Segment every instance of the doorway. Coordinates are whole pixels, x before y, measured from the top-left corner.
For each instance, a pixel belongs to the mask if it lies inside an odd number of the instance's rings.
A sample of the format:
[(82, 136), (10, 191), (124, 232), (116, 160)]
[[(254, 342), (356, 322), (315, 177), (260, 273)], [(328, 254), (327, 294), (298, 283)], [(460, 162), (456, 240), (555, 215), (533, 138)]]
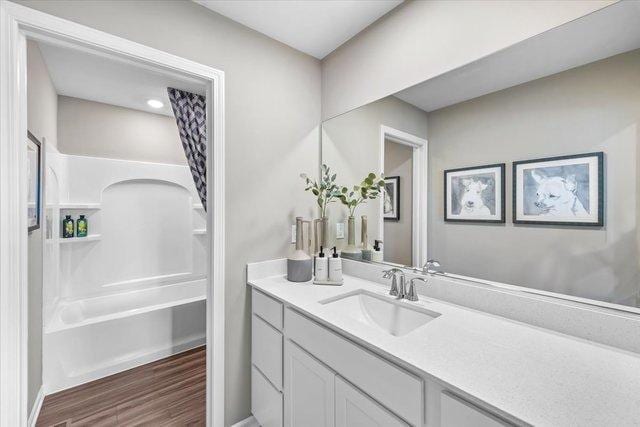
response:
[(380, 169), (385, 175), (386, 186), (389, 190), (380, 206), (380, 219), (379, 230), (383, 230), (381, 239), (385, 248), (384, 261), (404, 266), (419, 267), (423, 266), (427, 259), (427, 233), (428, 149), (428, 140), (381, 124), (379, 144)]
[[(203, 86), (206, 95), (207, 197), (202, 216), (203, 228), (209, 231), (199, 237), (206, 252), (203, 269), (207, 273), (204, 282), (206, 357), (206, 411), (207, 425), (223, 425), (224, 419), (224, 139), (224, 73), (218, 70), (68, 21), (9, 2), (2, 2), (0, 6), (1, 26), (0, 48), (2, 69), (0, 73), (0, 104), (2, 108), (0, 116), (0, 173), (3, 178), (0, 184), (0, 252), (0, 343), (3, 381), (0, 385), (0, 425), (25, 426), (29, 417), (28, 404), (28, 364), (29, 348), (27, 343), (28, 303), (27, 166), (27, 92), (26, 80), (27, 62), (27, 41), (33, 41), (89, 53), (121, 63), (126, 63), (162, 75), (197, 82)], [(153, 192), (186, 197), (181, 190), (156, 187)], [(66, 209), (97, 210), (95, 205), (77, 206), (69, 204)], [(115, 192), (114, 199), (118, 199), (122, 192)]]

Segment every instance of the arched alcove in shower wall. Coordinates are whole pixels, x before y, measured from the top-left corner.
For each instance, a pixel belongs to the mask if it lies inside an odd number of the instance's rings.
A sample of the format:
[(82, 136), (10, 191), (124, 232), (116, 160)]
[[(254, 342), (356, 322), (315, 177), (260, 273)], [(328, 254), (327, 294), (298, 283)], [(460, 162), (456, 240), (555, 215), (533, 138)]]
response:
[(94, 243), (73, 246), (68, 255), (68, 291), (71, 296), (82, 296), (109, 293), (109, 289), (118, 292), (136, 287), (145, 287), (174, 282), (194, 273), (192, 201), (190, 192), (185, 188), (172, 182), (156, 179), (132, 179), (111, 184), (103, 190), (99, 212), (89, 218), (91, 227), (99, 227), (100, 239)]
[(75, 221), (83, 213), (89, 220), (89, 234), (88, 238), (59, 239), (60, 257), (60, 299), (64, 301), (111, 294), (205, 278), (205, 219), (188, 167), (184, 166), (80, 156), (65, 156), (67, 173), (63, 187), (68, 199), (60, 203), (60, 220), (66, 215), (71, 215)]

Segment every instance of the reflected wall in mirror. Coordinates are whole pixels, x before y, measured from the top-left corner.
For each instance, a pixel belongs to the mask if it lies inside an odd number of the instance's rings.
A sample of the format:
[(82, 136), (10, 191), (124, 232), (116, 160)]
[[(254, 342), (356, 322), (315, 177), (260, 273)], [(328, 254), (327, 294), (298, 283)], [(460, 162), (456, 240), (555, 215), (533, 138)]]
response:
[[(460, 87), (474, 87), (476, 81), (465, 81), (464, 73), (435, 82), (429, 81), (323, 122), (322, 137), (322, 161), (334, 169), (340, 182), (355, 183), (371, 171), (400, 178), (382, 198), (362, 206), (356, 213), (358, 220), (356, 233), (359, 237), (360, 216), (367, 215), (369, 244), (382, 239), (384, 262), (421, 267), (427, 259), (437, 259), (446, 272), (495, 282), (640, 308), (640, 51), (640, 38), (619, 52), (517, 84), (494, 85), (500, 90), (487, 90), (461, 101), (447, 101), (449, 89), (460, 95)], [(515, 224), (513, 208), (513, 167), (515, 162), (603, 152), (603, 225)], [(504, 222), (493, 223), (445, 221), (445, 171), (504, 164)], [(572, 200), (587, 200), (583, 188), (597, 188), (597, 182), (579, 183), (579, 177), (551, 176), (536, 178), (557, 181)], [(483, 193), (491, 187), (482, 178), (466, 182), (477, 194), (479, 202), (492, 199)], [(333, 205), (329, 212), (331, 227), (346, 220), (346, 212), (340, 205)], [(346, 243), (331, 232), (332, 243), (342, 249)], [(558, 198), (563, 196), (552, 191), (544, 197)]]
[[(361, 250), (374, 251), (375, 240), (380, 240), (381, 253), (373, 254), (387, 262), (405, 265), (417, 265), (426, 255), (426, 237), (427, 221), (426, 203), (428, 192), (426, 174), (428, 157), (427, 136), (427, 116), (424, 111), (392, 96), (354, 110), (323, 123), (322, 130), (322, 162), (330, 166), (337, 174), (339, 183), (350, 188), (361, 181), (369, 172), (382, 173), (387, 177), (398, 177), (385, 182), (385, 188), (394, 188), (396, 193), (386, 193), (377, 200), (370, 200), (358, 207), (356, 214), (355, 234)], [(330, 227), (335, 228), (337, 223), (346, 223), (349, 211), (335, 204), (328, 212)], [(345, 238), (336, 238), (336, 233), (331, 233), (330, 245), (342, 250), (348, 245), (348, 226)], [(362, 216), (366, 217), (368, 240), (362, 245)]]

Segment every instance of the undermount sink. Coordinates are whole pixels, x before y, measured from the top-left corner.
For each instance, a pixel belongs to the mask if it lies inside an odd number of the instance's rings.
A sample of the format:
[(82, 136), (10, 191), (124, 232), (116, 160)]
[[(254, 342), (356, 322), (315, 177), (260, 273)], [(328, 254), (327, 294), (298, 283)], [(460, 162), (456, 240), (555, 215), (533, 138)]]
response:
[(375, 326), (393, 336), (402, 336), (429, 322), (441, 314), (421, 308), (409, 306), (407, 303), (364, 290), (351, 292), (319, 302), (356, 320), (369, 325)]

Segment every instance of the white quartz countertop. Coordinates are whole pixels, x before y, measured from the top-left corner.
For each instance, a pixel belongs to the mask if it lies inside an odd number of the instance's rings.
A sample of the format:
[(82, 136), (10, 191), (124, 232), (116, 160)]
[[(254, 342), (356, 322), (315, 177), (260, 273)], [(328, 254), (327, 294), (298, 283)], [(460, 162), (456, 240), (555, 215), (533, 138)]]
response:
[(289, 282), (283, 275), (249, 280), (251, 286), (278, 299), (389, 359), (398, 361), (454, 390), (473, 397), (524, 422), (539, 426), (640, 426), (640, 355), (616, 349), (496, 316), (421, 296), (419, 302), (405, 302), (440, 313), (439, 317), (403, 336), (396, 337), (319, 302), (360, 288), (387, 296), (388, 287), (352, 276), (344, 276), (344, 286), (323, 286)]

